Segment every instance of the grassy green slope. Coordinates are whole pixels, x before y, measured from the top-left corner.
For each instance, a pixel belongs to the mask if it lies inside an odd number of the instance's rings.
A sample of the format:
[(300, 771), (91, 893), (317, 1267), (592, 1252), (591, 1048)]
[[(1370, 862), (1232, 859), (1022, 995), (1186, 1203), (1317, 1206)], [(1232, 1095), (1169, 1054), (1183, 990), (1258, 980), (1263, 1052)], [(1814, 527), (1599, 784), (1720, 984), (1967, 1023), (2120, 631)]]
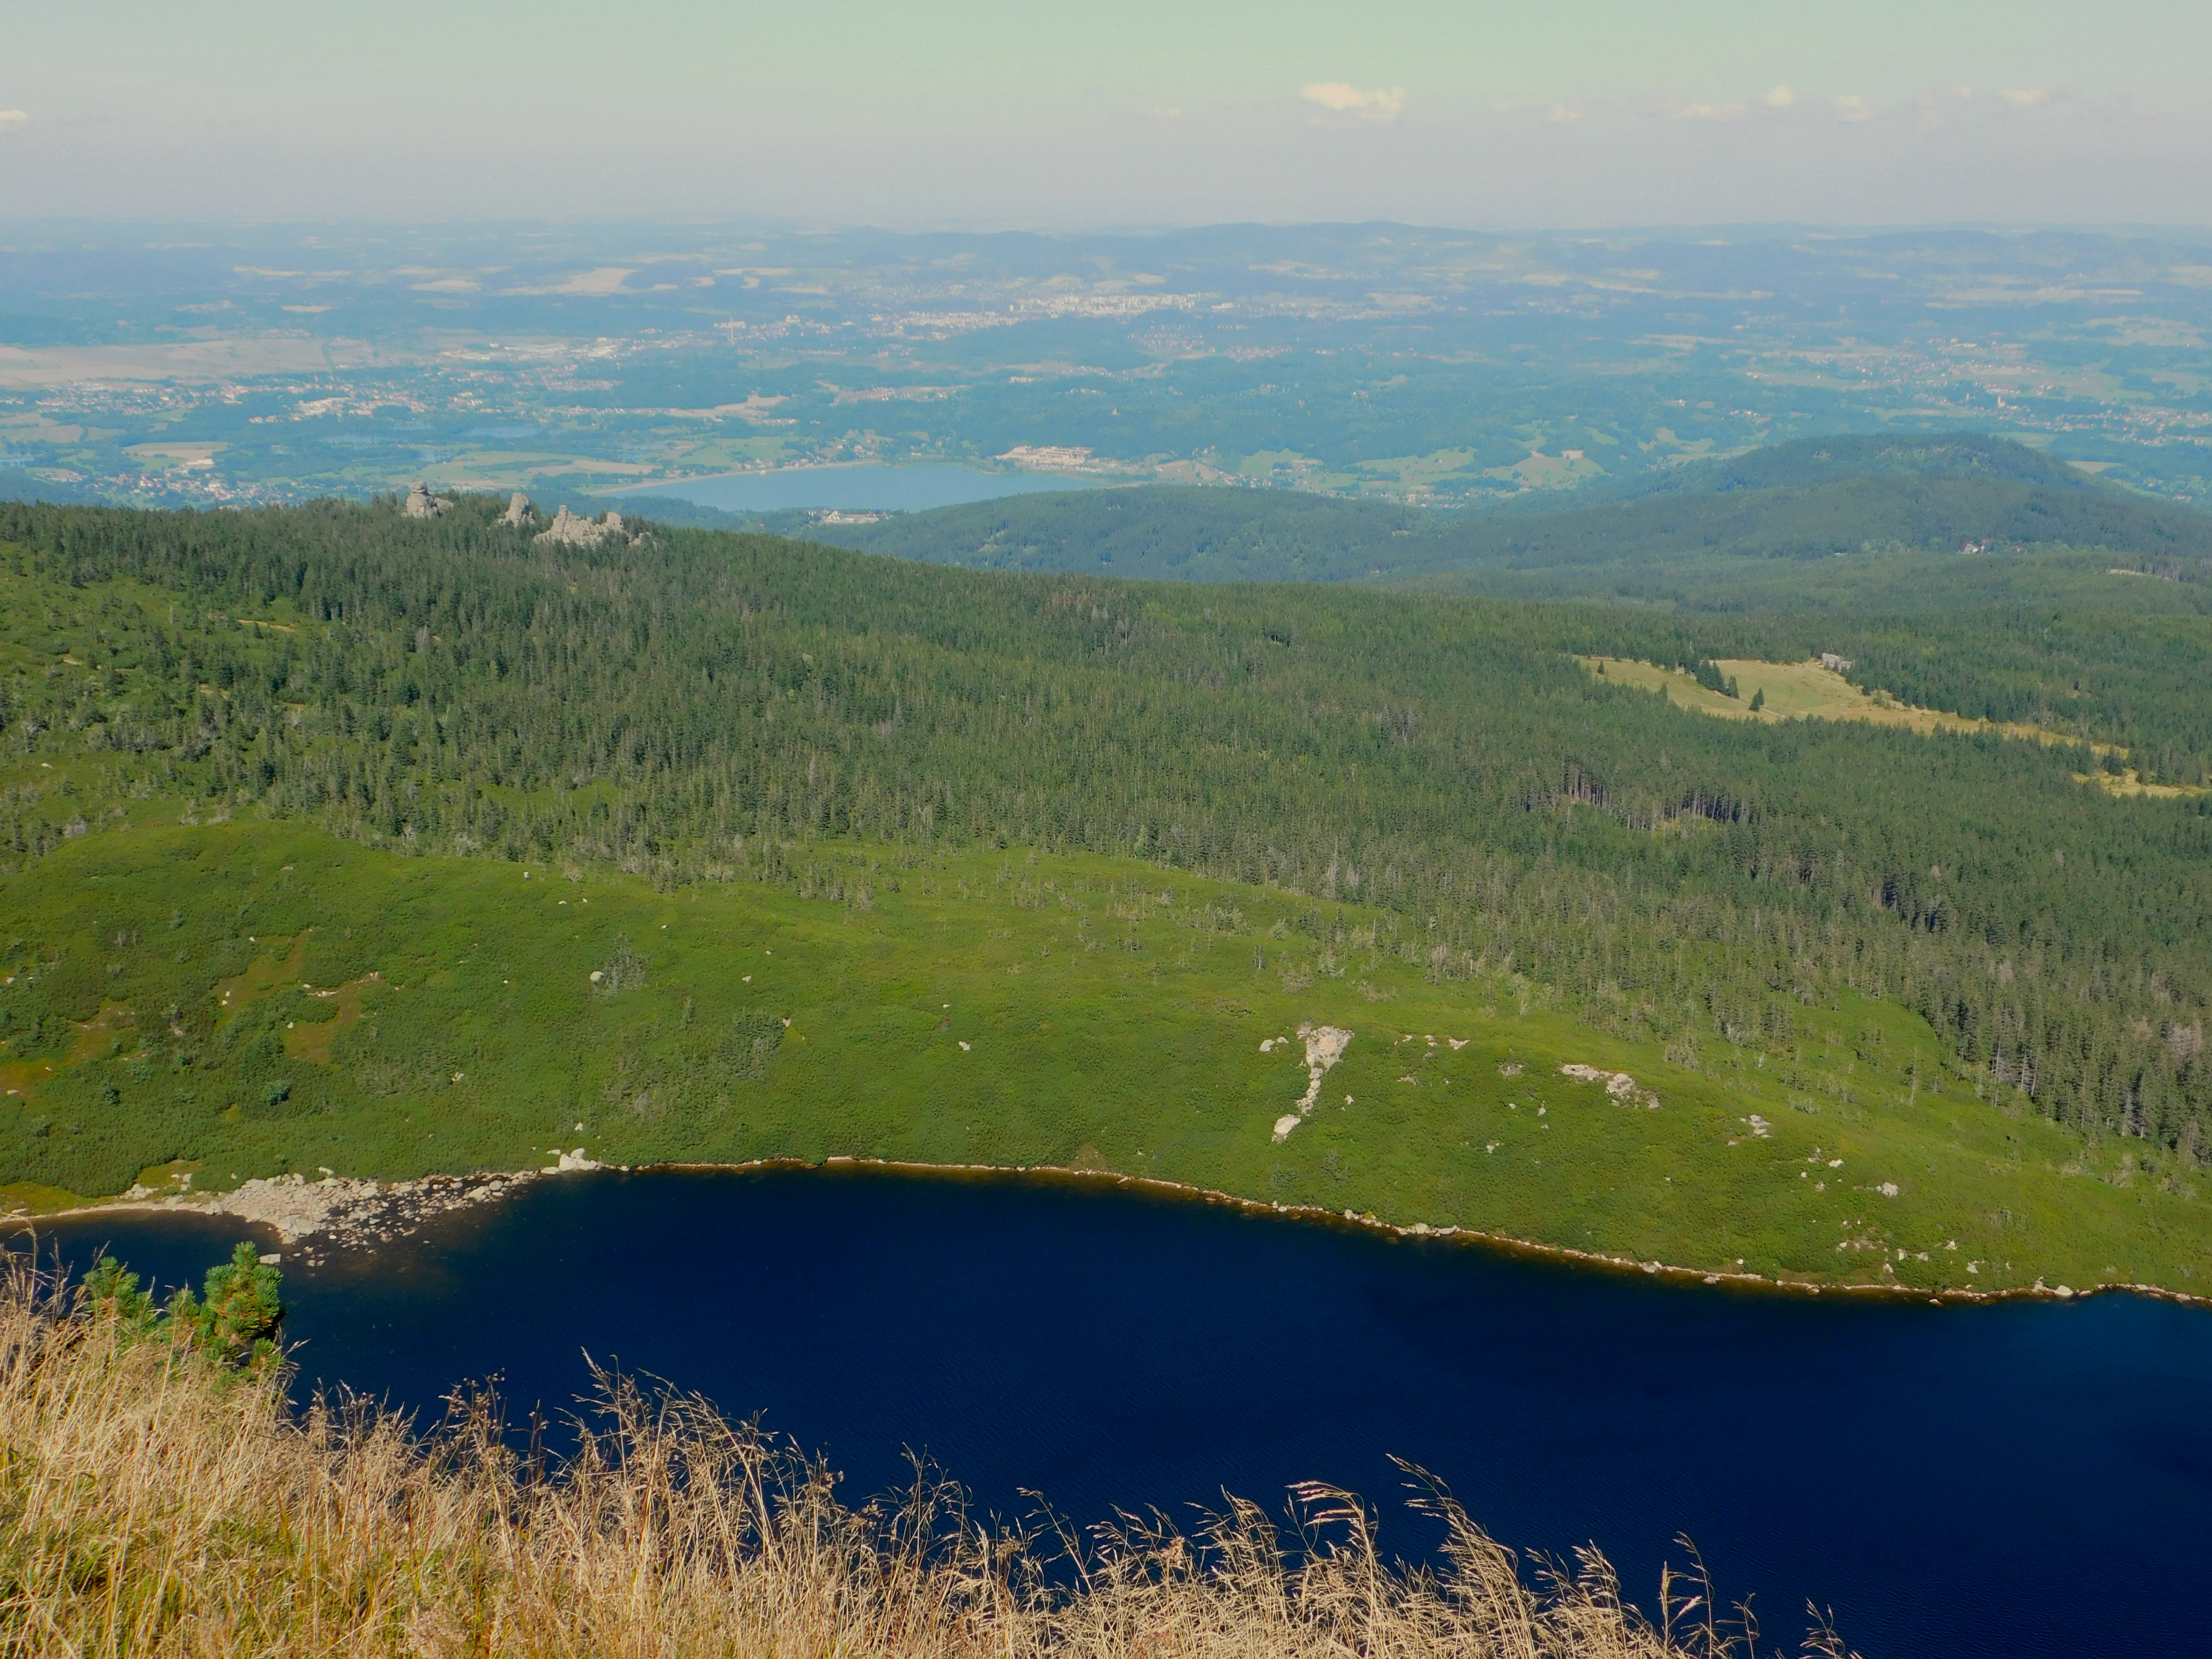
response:
[[(792, 884), (738, 878), (665, 893), (617, 872), (380, 853), (291, 823), (173, 824), (161, 801), (0, 881), (0, 913), (38, 945), (14, 972), (88, 963), (82, 1000), (102, 1006), (52, 1074), (11, 1073), (0, 1143), (24, 1200), (195, 1175), (199, 1190), (287, 1170), (383, 1176), (534, 1165), (557, 1146), (618, 1162), (847, 1157), (1121, 1170), (1284, 1203), (1482, 1230), (1558, 1247), (1816, 1280), (1966, 1289), (2131, 1279), (2190, 1288), (2212, 1279), (2212, 1214), (2178, 1164), (2126, 1142), (2092, 1149), (2066, 1131), (1984, 1101), (1925, 1024), (1892, 1006), (1841, 993), (1788, 1044), (1624, 1041), (1576, 1024), (1552, 992), (1493, 963), (1437, 978), (1387, 949), (1391, 918), (1261, 888), (1194, 879), (1129, 860), (984, 850), (959, 854), (819, 844)], [(1308, 1084), (1294, 1029), (1307, 1020), (1355, 1032), (1312, 1117), (1277, 1146), (1270, 1130)], [(1632, 1073), (1656, 1110), (1559, 1073), (1570, 1061)]]

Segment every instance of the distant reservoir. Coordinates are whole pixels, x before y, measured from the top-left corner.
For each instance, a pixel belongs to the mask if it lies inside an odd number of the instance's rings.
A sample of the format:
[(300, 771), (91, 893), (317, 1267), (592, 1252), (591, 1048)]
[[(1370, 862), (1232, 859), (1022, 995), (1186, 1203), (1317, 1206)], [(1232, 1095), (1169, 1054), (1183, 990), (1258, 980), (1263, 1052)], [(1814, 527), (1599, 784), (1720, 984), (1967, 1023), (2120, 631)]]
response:
[(1102, 480), (1079, 477), (989, 471), (953, 464), (862, 465), (805, 466), (638, 485), (637, 493), (674, 497), (726, 511), (755, 513), (800, 509), (918, 511), (1024, 494), (1098, 487)]
[[(2212, 1510), (2212, 1311), (2124, 1296), (1974, 1308), (1687, 1288), (1088, 1185), (831, 1170), (764, 1174), (599, 1174), (542, 1181), (514, 1201), (444, 1218), (431, 1232), (319, 1270), (287, 1265), (288, 1324), (306, 1389), (340, 1381), (435, 1414), (456, 1380), (497, 1376), (516, 1416), (566, 1411), (587, 1384), (583, 1353), (701, 1392), (828, 1454), (854, 1499), (900, 1481), (902, 1448), (924, 1449), (1001, 1515), (1027, 1512), (1026, 1488), (1079, 1522), (1155, 1504), (1183, 1522), (1226, 1489), (1279, 1509), (1291, 1480), (1327, 1479), (1364, 1493), (1382, 1515), (1385, 1551), (1418, 1558), (1435, 1544), (1429, 1523), (1405, 1511), (1392, 1452), (1434, 1470), (1504, 1542), (1559, 1553), (1595, 1540), (1647, 1608), (1676, 1532), (1693, 1537), (1728, 1597), (1754, 1595), (1765, 1633), (1794, 1644), (1808, 1597), (1832, 1607), (1844, 1638), (1867, 1658), (2197, 1651), (2203, 1548)], [(100, 1241), (167, 1283), (198, 1276), (240, 1232), (222, 1224), (100, 1216), (48, 1232), (80, 1261)]]

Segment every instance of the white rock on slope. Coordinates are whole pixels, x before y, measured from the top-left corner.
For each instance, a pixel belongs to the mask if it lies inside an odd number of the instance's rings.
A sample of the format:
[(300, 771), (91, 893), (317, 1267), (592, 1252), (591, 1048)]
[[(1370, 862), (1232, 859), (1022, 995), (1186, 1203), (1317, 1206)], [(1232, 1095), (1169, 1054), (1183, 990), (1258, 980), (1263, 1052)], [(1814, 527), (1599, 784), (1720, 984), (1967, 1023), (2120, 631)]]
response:
[(1296, 1034), (1304, 1040), (1310, 1080), (1308, 1089), (1297, 1105), (1297, 1111), (1279, 1117), (1273, 1127), (1273, 1139), (1280, 1145), (1313, 1109), (1324, 1076), (1339, 1060), (1355, 1033), (1341, 1028), (1302, 1022)]
[(1642, 1103), (1648, 1109), (1656, 1109), (1661, 1103), (1656, 1092), (1642, 1091), (1632, 1075), (1626, 1073), (1615, 1073), (1579, 1063), (1566, 1063), (1559, 1067), (1560, 1073), (1576, 1080), (1603, 1083), (1610, 1097), (1623, 1104)]

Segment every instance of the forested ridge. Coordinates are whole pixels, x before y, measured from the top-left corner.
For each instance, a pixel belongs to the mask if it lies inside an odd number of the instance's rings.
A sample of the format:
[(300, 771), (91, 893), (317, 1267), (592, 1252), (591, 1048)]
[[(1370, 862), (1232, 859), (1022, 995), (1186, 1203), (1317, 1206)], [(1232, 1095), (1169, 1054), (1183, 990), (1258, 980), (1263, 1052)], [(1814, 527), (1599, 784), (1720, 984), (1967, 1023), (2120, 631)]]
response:
[[(1883, 605), (1885, 591), (1958, 606), (1989, 603), (1993, 580), (2027, 599), (2057, 584), (2072, 594), (2119, 561), (2189, 584), (2189, 589), (2107, 597), (2118, 607), (2205, 611), (2212, 514), (2121, 491), (2015, 442), (1972, 435), (1942, 438), (1903, 435), (1799, 440), (1614, 484), (1602, 480), (1565, 498), (1534, 490), (1508, 507), (1466, 515), (1289, 491), (1157, 487), (1015, 496), (811, 532), (838, 544), (969, 568), (1051, 570), (1197, 581), (1382, 581), (1500, 595), (1658, 602), (1696, 611)], [(2017, 562), (1959, 557), (1960, 548), (2105, 556), (2040, 560), (2025, 584)], [(1840, 556), (1856, 562), (1805, 582), (1806, 567)]]
[[(1787, 1042), (1798, 1011), (1851, 986), (1923, 1012), (1990, 1090), (2076, 1126), (2212, 1153), (2212, 1095), (2199, 1051), (2207, 995), (2212, 817), (2203, 801), (2114, 801), (2075, 782), (2079, 749), (1818, 723), (1767, 726), (1704, 720), (1584, 675), (1571, 651), (1673, 662), (1814, 649), (1804, 623), (1310, 587), (1147, 586), (1071, 574), (956, 572), (774, 538), (665, 529), (592, 550), (538, 543), (477, 500), (437, 520), (405, 520), (390, 503), (206, 515), (0, 506), (15, 635), (4, 712), (19, 763), (94, 752), (117, 768), (120, 794), (189, 795), (201, 811), (260, 806), (379, 843), (491, 856), (609, 860), (667, 882), (786, 878), (823, 837), (904, 844), (994, 842), (1137, 854), (1176, 869), (1377, 904), (1403, 918), (1399, 945), (1444, 976), (1507, 963), (1555, 988), (1590, 1023), (1694, 1059), (1699, 1042)], [(83, 824), (29, 781), (0, 804), (10, 858), (31, 858)], [(1903, 676), (1915, 623), (1896, 617), (1887, 629)]]
[(1671, 492), (1545, 512), (1496, 512), (1452, 518), (1376, 502), (1186, 486), (1028, 495), (822, 529), (836, 544), (968, 568), (1058, 570), (1187, 580), (1456, 581), (1473, 592), (1513, 583), (1558, 597), (1604, 597), (1621, 579), (1648, 580), (1703, 560), (1803, 562), (1904, 550), (1955, 556), (1962, 544), (2100, 549), (2160, 567), (2193, 570), (2212, 550), (2212, 517), (2196, 511), (2006, 479), (1852, 477), (1802, 484), (1746, 484), (1723, 493)]

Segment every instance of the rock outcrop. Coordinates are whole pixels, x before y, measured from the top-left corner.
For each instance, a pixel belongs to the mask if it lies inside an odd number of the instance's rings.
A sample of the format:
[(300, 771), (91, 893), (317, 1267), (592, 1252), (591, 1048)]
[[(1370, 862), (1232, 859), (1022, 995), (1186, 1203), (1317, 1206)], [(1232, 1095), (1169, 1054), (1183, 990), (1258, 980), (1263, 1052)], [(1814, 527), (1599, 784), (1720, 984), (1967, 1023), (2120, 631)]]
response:
[(1558, 1068), (1561, 1074), (1578, 1081), (1603, 1083), (1609, 1097), (1621, 1104), (1641, 1104), (1649, 1109), (1656, 1109), (1662, 1103), (1656, 1092), (1643, 1090), (1631, 1073), (1617, 1073), (1581, 1063), (1566, 1063)]
[[(533, 1171), (462, 1177), (435, 1176), (392, 1183), (331, 1177), (310, 1182), (297, 1174), (249, 1181), (204, 1206), (204, 1212), (274, 1227), (286, 1249), (318, 1235), (339, 1246), (356, 1246), (405, 1237), (434, 1215), (497, 1200), (534, 1176)], [(574, 1156), (562, 1154), (561, 1169), (599, 1168), (583, 1158), (580, 1147)], [(172, 1200), (168, 1207), (177, 1207), (191, 1200)]]
[(426, 483), (417, 481), (412, 487), (403, 502), (402, 509), (404, 515), (411, 518), (435, 518), (441, 516), (454, 504), (451, 501), (434, 495)]
[(549, 541), (581, 546), (592, 546), (611, 538), (625, 538), (625, 532), (620, 514), (611, 511), (599, 521), (571, 514), (564, 505), (559, 507), (550, 525), (535, 538), (539, 541)]
[(538, 515), (534, 506), (522, 491), (515, 491), (499, 522), (506, 525), (518, 526), (531, 525), (537, 521)]
[(1273, 1140), (1279, 1145), (1314, 1110), (1325, 1074), (1338, 1062), (1355, 1034), (1349, 1030), (1306, 1022), (1297, 1027), (1297, 1036), (1304, 1041), (1310, 1082), (1295, 1111), (1279, 1117), (1273, 1127)]

